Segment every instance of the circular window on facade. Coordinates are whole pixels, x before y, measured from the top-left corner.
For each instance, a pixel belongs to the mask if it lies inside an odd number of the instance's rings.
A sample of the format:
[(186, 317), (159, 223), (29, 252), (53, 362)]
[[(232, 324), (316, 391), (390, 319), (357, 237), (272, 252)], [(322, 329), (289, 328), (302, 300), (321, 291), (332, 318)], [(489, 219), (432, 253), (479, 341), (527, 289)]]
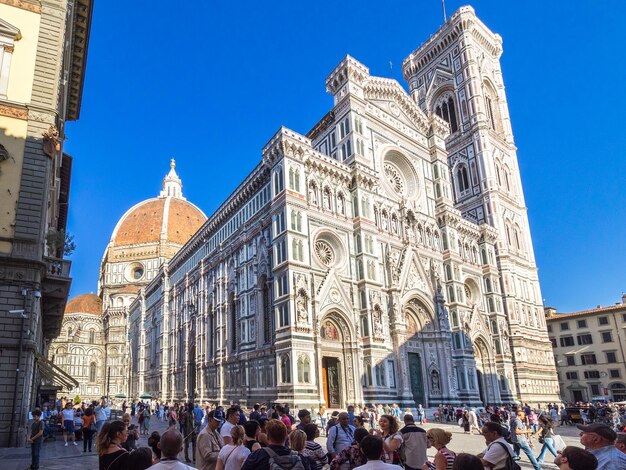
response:
[(316, 237), (313, 245), (316, 258), (321, 264), (327, 267), (337, 267), (343, 265), (345, 262), (345, 250), (342, 242), (334, 233), (327, 231), (321, 231)]
[(128, 266), (126, 270), (126, 276), (127, 280), (131, 282), (140, 280), (144, 277), (145, 271), (144, 267), (141, 263), (135, 262)]
[(392, 149), (385, 153), (382, 160), (382, 183), (388, 193), (397, 198), (415, 198), (418, 194), (418, 180), (417, 175), (413, 166), (405, 155), (398, 150)]
[(469, 305), (480, 305), (480, 293), (477, 283), (472, 279), (466, 279), (464, 285), (465, 303)]

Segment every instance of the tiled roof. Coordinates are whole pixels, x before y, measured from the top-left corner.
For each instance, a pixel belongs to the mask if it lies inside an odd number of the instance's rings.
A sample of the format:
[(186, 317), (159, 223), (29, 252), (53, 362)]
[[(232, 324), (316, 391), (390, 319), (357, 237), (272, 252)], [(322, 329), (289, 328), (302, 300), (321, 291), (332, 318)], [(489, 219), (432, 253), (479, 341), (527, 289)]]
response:
[[(192, 204), (182, 199), (174, 198), (153, 198), (139, 204), (129, 211), (123, 218), (112, 240), (112, 246), (124, 246), (148, 243), (157, 243), (161, 241), (162, 231), (166, 234), (165, 241), (182, 245), (187, 242), (206, 220), (205, 215)], [(164, 227), (164, 219), (167, 208), (168, 218)]]
[(79, 295), (70, 300), (66, 305), (65, 312), (66, 314), (71, 313), (81, 313), (97, 315), (101, 315), (102, 311), (102, 300), (96, 295), (92, 293), (88, 294)]
[(576, 317), (580, 316), (597, 314), (612, 313), (616, 311), (622, 310), (626, 311), (626, 304), (619, 303), (621, 304), (611, 305), (613, 306), (602, 307), (575, 312), (565, 313), (558, 313), (554, 316), (546, 318), (546, 321), (555, 321), (562, 320), (566, 317)]

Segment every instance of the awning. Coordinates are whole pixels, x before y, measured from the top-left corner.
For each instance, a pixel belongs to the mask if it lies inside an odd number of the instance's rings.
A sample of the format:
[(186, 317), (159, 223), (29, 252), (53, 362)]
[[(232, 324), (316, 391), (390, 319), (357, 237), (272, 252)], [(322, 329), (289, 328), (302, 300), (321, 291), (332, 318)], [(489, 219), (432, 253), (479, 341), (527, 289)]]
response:
[(40, 354), (36, 352), (36, 359), (42, 379), (47, 382), (51, 383), (51, 384), (60, 386), (66, 389), (71, 390), (78, 387), (79, 383), (65, 371), (57, 366)]

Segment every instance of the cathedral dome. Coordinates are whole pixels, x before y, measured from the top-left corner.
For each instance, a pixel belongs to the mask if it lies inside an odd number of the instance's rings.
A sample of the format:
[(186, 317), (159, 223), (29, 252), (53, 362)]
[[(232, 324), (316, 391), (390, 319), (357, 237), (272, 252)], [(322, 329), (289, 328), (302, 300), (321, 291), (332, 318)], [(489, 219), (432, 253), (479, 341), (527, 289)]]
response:
[(163, 189), (158, 197), (149, 199), (137, 204), (125, 213), (116, 226), (109, 247), (131, 246), (154, 243), (171, 243), (179, 245), (185, 244), (202, 225), (207, 219), (204, 213), (193, 204), (187, 201), (182, 195), (182, 184), (175, 171), (175, 164), (172, 160), (170, 172), (163, 182)]
[(79, 295), (71, 299), (66, 305), (65, 314), (76, 313), (80, 313), (96, 315), (101, 315), (102, 311), (102, 301), (96, 294), (91, 293), (89, 294), (85, 294)]
[(190, 202), (180, 199), (167, 197), (149, 199), (134, 206), (120, 220), (113, 234), (111, 241), (111, 246), (121, 246), (136, 245), (166, 241), (182, 245), (187, 242), (202, 225), (206, 219), (202, 211)]

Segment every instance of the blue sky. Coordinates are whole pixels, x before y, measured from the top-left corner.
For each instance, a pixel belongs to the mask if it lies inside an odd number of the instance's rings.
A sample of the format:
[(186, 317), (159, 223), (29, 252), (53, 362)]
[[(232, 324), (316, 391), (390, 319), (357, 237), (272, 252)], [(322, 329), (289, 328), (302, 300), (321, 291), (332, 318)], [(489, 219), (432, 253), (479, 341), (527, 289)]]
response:
[[(78, 247), (72, 258), (72, 295), (96, 291), (99, 262), (117, 220), (135, 203), (157, 195), (171, 157), (176, 158), (186, 197), (210, 215), (261, 159), (261, 149), (281, 125), (305, 134), (332, 106), (332, 99), (325, 91), (324, 79), (347, 53), (369, 66), (371, 74), (402, 80), (400, 67), (403, 59), (443, 24), (440, 0), (401, 1), (229, 2), (109, 1), (95, 2), (86, 78), (80, 120), (68, 125), (65, 150), (74, 157), (71, 193), (69, 229)], [(626, 105), (623, 19), (626, 13), (626, 1), (524, 1), (480, 0), (470, 3), (487, 26), (504, 38), (502, 66), (545, 303), (565, 312), (615, 303), (626, 289), (626, 144), (622, 113)], [(448, 15), (468, 2), (446, 1)]]

